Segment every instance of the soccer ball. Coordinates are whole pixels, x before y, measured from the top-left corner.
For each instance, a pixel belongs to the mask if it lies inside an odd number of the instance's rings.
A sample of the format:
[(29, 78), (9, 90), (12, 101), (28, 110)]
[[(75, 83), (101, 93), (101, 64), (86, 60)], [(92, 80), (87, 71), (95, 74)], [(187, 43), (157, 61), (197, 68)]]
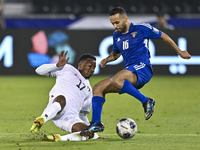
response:
[(131, 138), (136, 134), (137, 130), (137, 126), (136, 122), (132, 119), (128, 118), (124, 118), (122, 119), (117, 123), (116, 127), (116, 131), (119, 136), (124, 139), (129, 139)]

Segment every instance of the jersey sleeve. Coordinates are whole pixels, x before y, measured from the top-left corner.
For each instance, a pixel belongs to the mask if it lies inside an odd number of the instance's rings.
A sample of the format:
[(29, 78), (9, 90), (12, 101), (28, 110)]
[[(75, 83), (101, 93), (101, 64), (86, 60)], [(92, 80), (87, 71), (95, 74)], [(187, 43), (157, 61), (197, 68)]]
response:
[(57, 71), (62, 69), (64, 67), (57, 67), (56, 64), (44, 64), (42, 65), (37, 68), (36, 68), (35, 72), (40, 75), (42, 75), (52, 77), (56, 76), (56, 73)]
[(147, 23), (144, 23), (140, 25), (140, 28), (143, 33), (144, 38), (157, 39), (161, 37), (162, 32), (156, 28), (151, 26), (151, 25)]
[(115, 34), (115, 31), (113, 34), (113, 50), (112, 51), (116, 53), (120, 53), (120, 51), (118, 49), (117, 44), (116, 46), (117, 38)]

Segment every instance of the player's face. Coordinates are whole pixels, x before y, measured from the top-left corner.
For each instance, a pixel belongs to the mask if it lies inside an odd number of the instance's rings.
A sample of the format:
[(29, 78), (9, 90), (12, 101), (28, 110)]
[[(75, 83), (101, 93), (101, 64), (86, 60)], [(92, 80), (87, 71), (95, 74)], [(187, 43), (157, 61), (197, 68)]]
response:
[(87, 58), (86, 60), (79, 63), (79, 70), (83, 77), (86, 77), (84, 78), (89, 79), (93, 74), (96, 67), (96, 61), (95, 60), (91, 58)]
[(121, 33), (126, 33), (128, 31), (127, 24), (126, 24), (128, 20), (127, 16), (120, 15), (119, 13), (111, 16), (110, 17), (110, 21), (113, 25), (116, 30)]
[(159, 23), (161, 27), (165, 27), (167, 22), (165, 18), (163, 17), (159, 17), (158, 19), (158, 23)]

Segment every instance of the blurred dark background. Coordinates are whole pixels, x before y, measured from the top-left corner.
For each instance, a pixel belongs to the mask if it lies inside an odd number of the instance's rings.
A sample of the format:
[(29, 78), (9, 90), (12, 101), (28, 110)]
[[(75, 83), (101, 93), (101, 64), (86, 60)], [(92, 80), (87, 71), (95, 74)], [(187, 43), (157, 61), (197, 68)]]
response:
[[(188, 13), (200, 13), (200, 1), (198, 0), (94, 0), (40, 0), (4, 0), (6, 4), (10, 5), (10, 7), (16, 5), (20, 6), (21, 4), (21, 12), (23, 6), (27, 7), (25, 11), (24, 7), (24, 11), (27, 13), (47, 13), (66, 14), (70, 13), (75, 15), (90, 14), (90, 13), (95, 14), (100, 14), (105, 13), (107, 14), (113, 7), (120, 6), (124, 8), (127, 12), (128, 13), (138, 14), (145, 13), (156, 13), (161, 12), (166, 13), (170, 15), (175, 15), (181, 13), (185, 14)], [(13, 11), (15, 10), (10, 10)]]
[[(200, 35), (200, 0), (0, 0), (0, 69), (1, 67), (0, 75), (18, 75), (35, 74), (35, 68), (44, 63), (55, 63), (58, 55), (62, 49), (70, 51), (71, 63), (76, 66), (78, 57), (83, 53), (89, 52), (93, 54), (98, 58), (98, 62), (112, 50), (112, 40), (106, 39), (112, 36), (114, 29), (109, 19), (108, 15), (110, 10), (115, 7), (121, 7), (125, 9), (128, 14), (129, 22), (137, 23), (146, 22), (168, 34), (182, 50), (188, 50), (192, 56), (191, 60), (186, 61), (179, 58), (173, 50), (165, 44), (159, 40), (152, 40), (150, 49), (154, 51), (154, 58), (152, 58), (152, 62), (154, 70), (154, 74), (165, 75), (173, 74), (180, 75), (200, 75), (200, 59), (199, 44), (198, 40)], [(113, 74), (123, 67), (123, 62), (113, 65), (109, 65), (104, 69), (98, 68), (99, 74)], [(158, 24), (158, 14), (163, 14), (165, 22), (161, 25)], [(105, 45), (101, 49), (101, 44)], [(161, 61), (156, 61), (161, 57)], [(101, 56), (102, 52), (105, 55)]]

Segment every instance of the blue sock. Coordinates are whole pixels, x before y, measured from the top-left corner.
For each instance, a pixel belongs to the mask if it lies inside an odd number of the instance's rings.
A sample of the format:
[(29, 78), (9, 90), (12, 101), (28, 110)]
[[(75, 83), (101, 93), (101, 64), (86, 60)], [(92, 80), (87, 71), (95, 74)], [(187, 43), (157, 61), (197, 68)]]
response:
[(92, 122), (101, 122), (101, 116), (102, 110), (102, 106), (105, 101), (105, 98), (98, 96), (94, 96), (92, 99), (92, 107), (93, 111), (92, 118)]
[(123, 87), (121, 88), (123, 89), (120, 89), (121, 92), (130, 94), (131, 95), (140, 101), (142, 102), (140, 103), (142, 103), (146, 102), (149, 98), (145, 96), (137, 89), (127, 80), (125, 80), (124, 83)]

